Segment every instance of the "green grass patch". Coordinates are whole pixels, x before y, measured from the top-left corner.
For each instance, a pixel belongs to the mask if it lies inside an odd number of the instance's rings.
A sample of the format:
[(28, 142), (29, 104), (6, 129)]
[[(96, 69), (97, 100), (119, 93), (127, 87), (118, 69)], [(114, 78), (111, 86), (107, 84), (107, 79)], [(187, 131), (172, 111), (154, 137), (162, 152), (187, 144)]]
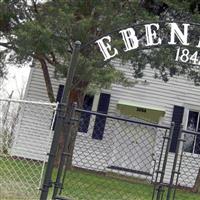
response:
[(42, 167), (42, 163), (19, 158), (13, 158), (7, 155), (0, 155), (0, 199), (5, 200), (19, 200), (28, 199), (33, 200), (38, 199), (39, 192), (38, 188), (41, 174)]
[[(74, 169), (67, 172), (63, 190), (61, 196), (69, 198), (73, 200), (150, 200), (152, 196), (153, 186), (149, 184), (133, 179), (117, 176), (113, 176), (113, 174), (100, 174), (88, 171), (82, 170)], [(39, 193), (38, 186), (41, 172), (42, 168), (42, 163), (35, 162), (33, 161), (12, 159), (8, 157), (0, 157), (0, 200), (21, 200), (26, 199), (31, 200), (35, 200), (39, 198), (38, 191)], [(196, 194), (192, 193), (182, 190), (178, 190), (177, 193), (176, 200), (200, 200), (200, 194)], [(54, 170), (53, 175), (53, 180), (55, 180), (57, 170)], [(49, 197), (52, 195), (50, 193)]]
[[(65, 180), (64, 187), (65, 188), (62, 193), (62, 196), (70, 198), (74, 200), (150, 200), (152, 197), (153, 186), (150, 184), (141, 183), (137, 183), (137, 180), (132, 182), (123, 180), (119, 180), (118, 178), (108, 177), (88, 172), (81, 171), (77, 170), (72, 171), (68, 172)], [(196, 194), (187, 192), (178, 189), (176, 199), (179, 200), (200, 200), (200, 194)]]

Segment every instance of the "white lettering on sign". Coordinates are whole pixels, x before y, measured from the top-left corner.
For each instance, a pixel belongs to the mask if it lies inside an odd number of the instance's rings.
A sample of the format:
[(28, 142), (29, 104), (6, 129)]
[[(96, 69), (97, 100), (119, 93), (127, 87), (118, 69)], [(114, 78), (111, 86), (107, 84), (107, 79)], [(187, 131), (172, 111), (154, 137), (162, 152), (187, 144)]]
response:
[[(157, 34), (155, 30), (152, 30), (153, 25), (156, 29), (157, 30), (159, 30), (159, 24), (152, 23), (154, 24), (149, 24), (145, 25), (146, 33), (146, 38), (147, 42), (146, 46), (150, 46), (157, 45), (161, 44), (162, 42), (161, 38), (159, 38), (158, 39)], [(157, 42), (154, 41), (157, 39)]]
[(199, 42), (197, 46), (196, 47), (200, 48), (200, 39)]
[[(185, 48), (181, 49), (180, 47), (177, 49), (175, 61), (184, 63), (188, 63), (196, 66), (197, 64), (198, 66), (200, 65), (200, 61), (199, 56), (200, 55), (198, 51), (196, 51), (194, 52), (188, 49)], [(199, 67), (197, 69), (199, 70)]]
[(123, 40), (125, 44), (126, 49), (125, 47), (124, 51), (126, 52), (131, 50), (134, 49), (138, 48), (139, 44), (138, 45), (138, 40), (135, 34), (135, 32), (133, 28), (130, 28), (123, 30), (118, 33), (121, 33), (122, 35)]
[[(105, 61), (113, 57), (118, 54), (118, 51), (115, 47), (113, 50), (114, 52), (111, 56), (110, 51), (112, 51), (112, 48), (110, 44), (108, 43), (111, 42), (111, 38), (110, 36), (106, 36), (100, 39), (95, 42), (96, 43), (99, 45), (100, 50), (102, 53), (104, 57), (104, 61)], [(105, 40), (109, 41), (106, 43), (104, 43), (104, 39)]]
[[(143, 35), (139, 40), (134, 27), (128, 27), (130, 28), (123, 29), (118, 32), (120, 34), (123, 41), (125, 47), (122, 51), (127, 52), (136, 49), (142, 45), (146, 47), (157, 46), (162, 45), (163, 41), (165, 41), (165, 44), (171, 45), (175, 45), (180, 44), (180, 46), (189, 46), (190, 44), (188, 37), (188, 35), (190, 24), (186, 23), (183, 23), (178, 25), (174, 22), (170, 23), (166, 22), (165, 26), (170, 29), (162, 30), (162, 32), (161, 32), (159, 23), (156, 23), (144, 24), (144, 35), (142, 30), (139, 31), (140, 36), (142, 32)], [(105, 36), (100, 39), (99, 39), (94, 43), (97, 43), (103, 55), (104, 59), (104, 61), (108, 60), (114, 57), (119, 54), (118, 49), (115, 47), (111, 47), (111, 42), (112, 38), (108, 35), (109, 36)], [(189, 54), (189, 50), (185, 49), (182, 50), (178, 49), (176, 55), (175, 61), (186, 63), (190, 63), (200, 65), (200, 61), (198, 59), (198, 52), (196, 52), (190, 56)], [(197, 45), (194, 47), (199, 48), (200, 48), (200, 38), (199, 36)], [(167, 36), (168, 37), (163, 38), (161, 37), (163, 32), (164, 31), (167, 33), (163, 35)], [(166, 35), (167, 34), (169, 34), (169, 36)], [(146, 38), (146, 42), (144, 42), (145, 40)], [(193, 30), (192, 27), (191, 30)]]
[(178, 44), (175, 41), (175, 35), (177, 36), (180, 42), (184, 45), (189, 45), (188, 41), (187, 43), (188, 35), (188, 27), (191, 25), (187, 24), (183, 24), (184, 28), (184, 32), (183, 34), (176, 23), (169, 23), (171, 27), (171, 38), (170, 42), (167, 43), (172, 45), (174, 44)]

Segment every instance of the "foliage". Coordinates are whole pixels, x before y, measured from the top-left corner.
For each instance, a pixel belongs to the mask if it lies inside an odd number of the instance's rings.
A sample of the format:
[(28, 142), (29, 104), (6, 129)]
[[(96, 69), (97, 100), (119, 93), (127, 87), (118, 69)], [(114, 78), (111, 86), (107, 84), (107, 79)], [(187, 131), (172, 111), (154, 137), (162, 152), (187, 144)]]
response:
[[(55, 67), (55, 73), (58, 77), (66, 75), (73, 44), (75, 40), (80, 40), (84, 46), (90, 41), (104, 34), (112, 31), (129, 24), (137, 23), (147, 21), (169, 20), (172, 19), (184, 21), (199, 21), (199, 13), (200, 7), (197, 0), (190, 1), (180, 0), (162, 0), (164, 1), (152, 0), (148, 1), (142, 0), (123, 0), (119, 2), (111, 0), (110, 1), (100, 0), (49, 0), (44, 3), (34, 0), (29, 4), (24, 0), (0, 0), (0, 35), (1, 39), (0, 46), (5, 47), (4, 51), (1, 51), (0, 75), (4, 75), (6, 57), (11, 63), (20, 64), (34, 60), (39, 61), (43, 69), (51, 65)], [(113, 82), (119, 82), (126, 85), (132, 84), (122, 73), (114, 68), (111, 62), (104, 63), (101, 54), (94, 45), (87, 45), (87, 47), (82, 49), (75, 80), (84, 81), (88, 87), (89, 84), (93, 87), (108, 87)], [(186, 73), (190, 78), (194, 79), (197, 85), (199, 82), (199, 73), (189, 70), (176, 70), (178, 66), (177, 63), (171, 61), (173, 49), (162, 48), (151, 50), (150, 55), (144, 51), (127, 53), (126, 55), (120, 55), (120, 58), (125, 61), (129, 60), (133, 65), (134, 72), (133, 75), (136, 79), (144, 74), (142, 72), (151, 57), (151, 67), (157, 70), (155, 77), (161, 78), (166, 81), (178, 72)], [(49, 95), (53, 94), (50, 80), (45, 83), (49, 89)], [(120, 43), (121, 38), (116, 38), (115, 44)], [(190, 69), (188, 65), (183, 65), (183, 69)]]

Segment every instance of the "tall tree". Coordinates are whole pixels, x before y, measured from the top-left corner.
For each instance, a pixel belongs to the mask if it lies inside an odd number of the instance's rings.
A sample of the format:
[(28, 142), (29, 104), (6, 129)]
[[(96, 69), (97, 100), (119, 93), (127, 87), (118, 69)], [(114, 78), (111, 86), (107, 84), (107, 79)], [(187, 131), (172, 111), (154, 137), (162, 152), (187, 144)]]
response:
[[(125, 25), (147, 21), (157, 20), (174, 20), (199, 22), (200, 18), (199, 14), (200, 10), (200, 4), (198, 0), (184, 1), (186, 0), (123, 0), (119, 1), (109, 0), (48, 0), (41, 3), (36, 0), (27, 1), (25, 0), (0, 0), (0, 47), (4, 47), (0, 52), (0, 76), (5, 75), (5, 61), (17, 64), (25, 63), (34, 60), (40, 64), (43, 73), (48, 95), (50, 101), (54, 103), (55, 99), (53, 92), (51, 80), (49, 74), (49, 66), (53, 66), (57, 75), (65, 77), (69, 63), (74, 41), (80, 40), (85, 48), (82, 48), (72, 90), (73, 95), (80, 107), (85, 93), (89, 87), (109, 87), (111, 83), (116, 82), (127, 85), (132, 83), (125, 77), (123, 73), (115, 69), (111, 62), (102, 63), (102, 56), (95, 45), (85, 45), (90, 41), (102, 35)], [(129, 60), (133, 65), (133, 75), (135, 78), (143, 76), (142, 72), (146, 65), (151, 59), (151, 68), (156, 70), (155, 78), (160, 78), (166, 81), (173, 75), (186, 74), (196, 85), (200, 84), (200, 73), (186, 64), (179, 65), (172, 60), (174, 49), (166, 48), (155, 48), (148, 52), (144, 51), (137, 51), (124, 54), (120, 54), (119, 58), (125, 61)], [(119, 38), (116, 37), (114, 44), (122, 48)], [(200, 172), (195, 187), (195, 191), (200, 185)], [(199, 36), (199, 30), (196, 30), (194, 37)], [(141, 30), (138, 30), (142, 39), (144, 34)]]
[[(54, 66), (57, 74), (65, 77), (66, 75), (73, 44), (74, 40), (80, 40), (83, 45), (106, 33), (126, 25), (146, 21), (163, 19), (192, 20), (199, 21), (198, 13), (199, 5), (198, 1), (187, 2), (182, 0), (149, 1), (145, 0), (135, 1), (137, 0), (123, 0), (119, 2), (113, 1), (83, 0), (56, 0), (58, 1), (49, 0), (44, 3), (34, 0), (29, 4), (24, 0), (1, 0), (0, 3), (0, 45), (5, 49), (1, 51), (0, 74), (2, 76), (5, 70), (5, 60), (18, 64), (35, 60), (39, 63), (43, 72), (49, 99), (52, 102), (56, 101), (53, 93), (51, 81), (48, 70), (49, 66)], [(123, 73), (115, 69), (110, 62), (106, 63), (102, 62), (102, 57), (96, 46), (90, 45), (82, 49), (74, 83), (74, 87), (80, 91), (80, 106), (82, 97), (88, 87), (109, 87), (112, 82), (119, 82), (126, 85), (131, 83), (124, 77)], [(198, 74), (190, 71), (189, 68), (183, 67), (182, 71), (178, 70), (176, 64), (169, 61), (172, 55), (172, 50), (161, 49), (167, 55), (169, 55), (168, 60), (165, 59), (165, 63), (159, 63), (160, 54), (160, 50), (151, 50), (152, 68), (156, 68), (158, 71), (155, 77), (159, 77), (166, 81), (173, 75), (182, 73), (188, 75), (195, 80), (196, 85), (199, 81)], [(141, 51), (133, 54), (132, 52), (125, 55), (119, 55), (122, 60), (131, 60), (133, 64), (134, 78), (141, 77), (145, 64), (149, 62), (149, 57), (145, 52)], [(115, 43), (120, 45), (121, 38), (116, 38)]]

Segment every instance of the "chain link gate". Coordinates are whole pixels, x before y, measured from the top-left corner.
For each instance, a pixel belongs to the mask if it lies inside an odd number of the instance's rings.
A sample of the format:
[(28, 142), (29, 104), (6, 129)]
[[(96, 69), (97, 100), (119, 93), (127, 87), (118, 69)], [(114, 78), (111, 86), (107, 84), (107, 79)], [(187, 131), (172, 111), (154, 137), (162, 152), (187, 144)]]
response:
[[(54, 192), (50, 194), (49, 198), (54, 194), (54, 199), (106, 199), (110, 200), (115, 199), (152, 199), (158, 200), (162, 199), (173, 200), (177, 198), (181, 199), (180, 193), (175, 190), (178, 188), (190, 188), (191, 191), (195, 191), (198, 185), (199, 177), (200, 158), (195, 154), (190, 153), (200, 151), (200, 146), (198, 145), (199, 133), (180, 129), (176, 151), (173, 158), (171, 171), (166, 180), (167, 169), (169, 164), (168, 160), (170, 156), (169, 148), (174, 125), (168, 127), (126, 119), (121, 117), (107, 115), (95, 112), (79, 109), (72, 107), (68, 113), (68, 117), (65, 118), (66, 142), (54, 184)], [(49, 136), (51, 135), (50, 123), (53, 129), (53, 121), (57, 114), (57, 120), (64, 117), (63, 112), (55, 112), (56, 104), (51, 104), (36, 102), (8, 100), (1, 101), (1, 110), (5, 110), (1, 116), (1, 135), (0, 141), (1, 147), (0, 172), (0, 189), (1, 199), (37, 199), (39, 196), (39, 188), (46, 155), (48, 147), (43, 153), (32, 153), (37, 149), (33, 148), (38, 143), (33, 143), (26, 150), (19, 145), (26, 145), (24, 138), (31, 139), (26, 135), (37, 131), (48, 134), (46, 142), (50, 140)], [(88, 124), (82, 119), (90, 119)], [(28, 118), (21, 115), (28, 114)], [(31, 153), (32, 157), (27, 157)], [(61, 198), (62, 195), (67, 198)], [(23, 155), (19, 155), (20, 151)]]
[(199, 141), (200, 137), (200, 133), (198, 132), (193, 131), (189, 130), (183, 130), (181, 125), (178, 143), (176, 153), (176, 157), (173, 168), (175, 173), (174, 174), (174, 178), (171, 182), (171, 185), (175, 184), (174, 185), (174, 191), (172, 194), (172, 200), (179, 197), (182, 198), (179, 196), (181, 195), (176, 193), (176, 188), (184, 189), (188, 191), (193, 193), (193, 197), (195, 200), (195, 198), (199, 199), (200, 197), (198, 193), (200, 189), (200, 143)]
[(0, 99), (0, 199), (5, 200), (7, 199), (12, 200), (34, 200), (39, 198), (42, 175), (47, 157), (47, 153), (49, 150), (50, 141), (52, 136), (52, 124), (55, 118), (56, 104), (32, 101), (5, 99)]
[[(154, 199), (159, 200), (163, 198), (164, 185), (168, 187), (164, 182), (164, 177), (171, 139), (174, 125), (168, 127), (126, 119), (121, 117), (112, 116), (94, 112), (74, 108), (71, 112), (70, 117), (70, 123), (67, 124), (66, 134), (67, 142), (63, 149), (53, 192), (53, 199), (112, 199), (122, 199), (126, 200), (131, 199)], [(82, 118), (90, 118), (89, 123), (86, 127), (80, 127)]]
[[(60, 104), (62, 116), (58, 116), (59, 120), (57, 120), (55, 132), (50, 152), (40, 198), (42, 200), (46, 200), (49, 193), (49, 189), (53, 184), (53, 192), (49, 195), (54, 199), (102, 199), (106, 200), (119, 199), (133, 199), (150, 199), (154, 200), (175, 199), (176, 191), (180, 174), (182, 163), (184, 140), (182, 137), (182, 131), (180, 131), (176, 151), (173, 157), (172, 168), (168, 177), (165, 181), (168, 168), (169, 148), (170, 148), (174, 124), (169, 127), (161, 126), (154, 124), (140, 122), (119, 117), (111, 116), (79, 109), (72, 110), (62, 104), (68, 105), (69, 101), (69, 93), (76, 65), (78, 53), (80, 49), (80, 42), (76, 42), (72, 56), (67, 79), (64, 90), (64, 94)], [(65, 128), (64, 135), (64, 145), (61, 154), (60, 164), (58, 168), (56, 180), (52, 182), (52, 174), (54, 170), (54, 163), (59, 137), (63, 124)], [(90, 122), (83, 132), (78, 124), (77, 114), (81, 115), (83, 114), (90, 118)], [(150, 195), (153, 190), (153, 196)]]

